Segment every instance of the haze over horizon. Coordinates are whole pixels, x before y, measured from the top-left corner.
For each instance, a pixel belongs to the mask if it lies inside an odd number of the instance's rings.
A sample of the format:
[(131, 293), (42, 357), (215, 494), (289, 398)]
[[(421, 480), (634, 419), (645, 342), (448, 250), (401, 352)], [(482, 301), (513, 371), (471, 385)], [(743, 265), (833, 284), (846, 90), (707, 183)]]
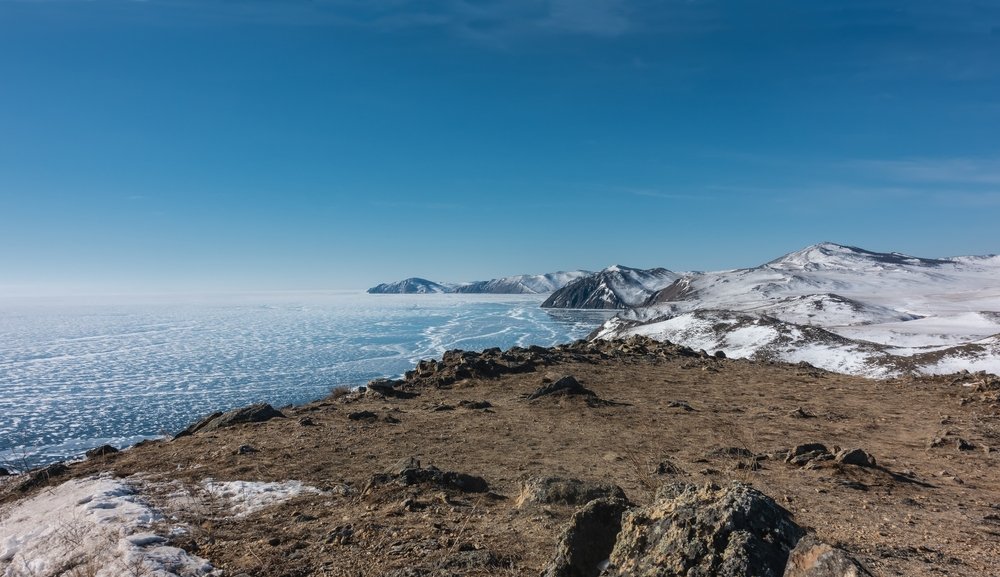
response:
[(996, 225), (1000, 212), (1000, 7), (976, 2), (843, 1), (832, 3), (712, 1), (654, 3), (636, 0), (389, 1), (0, 0), (0, 295), (29, 294), (315, 289), (359, 289), (413, 275), (444, 282), (583, 268), (597, 270), (614, 263), (677, 270), (716, 270), (753, 266), (821, 241), (934, 257), (1000, 252)]

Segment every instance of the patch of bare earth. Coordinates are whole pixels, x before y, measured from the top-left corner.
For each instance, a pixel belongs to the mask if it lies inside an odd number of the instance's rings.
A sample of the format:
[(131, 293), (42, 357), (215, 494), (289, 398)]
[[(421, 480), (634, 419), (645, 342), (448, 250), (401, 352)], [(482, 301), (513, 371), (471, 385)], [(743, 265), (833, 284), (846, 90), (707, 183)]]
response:
[[(661, 482), (749, 482), (793, 513), (796, 522), (855, 555), (877, 576), (993, 575), (1000, 566), (1000, 476), (996, 474), (1000, 444), (1000, 410), (986, 377), (943, 377), (878, 381), (833, 374), (803, 366), (720, 359), (636, 337), (627, 342), (579, 343), (562, 347), (450, 356), (446, 362), (425, 363), (405, 381), (390, 387), (416, 396), (350, 393), (282, 411), (287, 417), (152, 443), (71, 466), (70, 477), (105, 471), (195, 487), (205, 480), (299, 481), (324, 490), (233, 518), (220, 503), (206, 501), (182, 506), (165, 495), (152, 498), (195, 528), (175, 542), (235, 576), (464, 575), (537, 575), (553, 556), (559, 533), (576, 507), (518, 499), (524, 485), (531, 478), (554, 476), (618, 484), (635, 504), (647, 503)], [(821, 443), (830, 448), (862, 448), (877, 459), (876, 468), (820, 460), (800, 465), (785, 462), (785, 451), (803, 443)], [(567, 392), (527, 397), (561, 375), (572, 375), (589, 393)], [(440, 472), (404, 479), (399, 461), (413, 457)], [(446, 481), (448, 471), (485, 479), (487, 489)], [(375, 416), (355, 421), (364, 410)]]

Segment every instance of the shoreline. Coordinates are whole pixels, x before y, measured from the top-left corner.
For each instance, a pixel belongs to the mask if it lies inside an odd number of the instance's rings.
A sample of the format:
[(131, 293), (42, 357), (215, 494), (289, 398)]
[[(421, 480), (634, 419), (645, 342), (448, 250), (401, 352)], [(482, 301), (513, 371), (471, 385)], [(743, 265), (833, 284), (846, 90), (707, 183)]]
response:
[[(125, 484), (183, 530), (161, 543), (205, 560), (230, 575), (387, 575), (410, 566), (425, 575), (468, 574), (537, 575), (552, 562), (562, 533), (584, 504), (533, 502), (529, 488), (540, 479), (559, 477), (619, 487), (633, 507), (654, 506), (657, 488), (672, 484), (727, 487), (734, 481), (751, 484), (790, 512), (795, 522), (881, 573), (933, 576), (936, 563), (947, 563), (952, 575), (978, 577), (1000, 560), (1000, 548), (973, 529), (989, 523), (1000, 485), (995, 476), (1000, 436), (985, 417), (1000, 408), (1000, 380), (976, 385), (976, 375), (872, 381), (795, 365), (728, 359), (639, 338), (620, 341), (450, 354), (418, 365), (406, 379), (374, 381), (363, 391), (345, 392), (282, 411), (285, 417), (202, 430), (170, 441), (157, 441), (76, 463), (25, 492), (0, 496), (3, 511), (54, 490), (69, 480), (103, 476)], [(872, 468), (834, 460), (840, 448), (860, 448), (878, 464)], [(830, 452), (791, 462), (794, 446), (818, 442)], [(275, 500), (241, 509), (251, 495), (271, 495)], [(941, 410), (948, 411), (948, 425), (941, 425)]]

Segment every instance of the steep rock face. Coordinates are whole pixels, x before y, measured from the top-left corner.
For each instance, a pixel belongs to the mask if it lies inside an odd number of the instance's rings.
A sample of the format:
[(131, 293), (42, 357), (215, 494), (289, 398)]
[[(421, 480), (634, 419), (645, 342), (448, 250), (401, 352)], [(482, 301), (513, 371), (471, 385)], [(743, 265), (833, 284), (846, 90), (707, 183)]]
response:
[(790, 552), (806, 533), (791, 520), (791, 514), (768, 497), (747, 485), (735, 484), (726, 488), (707, 486), (701, 488), (688, 484), (674, 484), (661, 487), (653, 504), (626, 513), (622, 520), (622, 528), (610, 557), (610, 575), (636, 577), (782, 577)]
[(671, 284), (679, 278), (678, 274), (663, 268), (643, 269), (614, 265), (597, 273), (580, 279), (553, 293), (541, 306), (545, 308), (608, 309), (626, 309), (642, 305), (657, 291)]
[(421, 278), (414, 277), (391, 283), (383, 283), (371, 288), (366, 291), (370, 294), (418, 294), (441, 293), (448, 292), (448, 288), (443, 285)]

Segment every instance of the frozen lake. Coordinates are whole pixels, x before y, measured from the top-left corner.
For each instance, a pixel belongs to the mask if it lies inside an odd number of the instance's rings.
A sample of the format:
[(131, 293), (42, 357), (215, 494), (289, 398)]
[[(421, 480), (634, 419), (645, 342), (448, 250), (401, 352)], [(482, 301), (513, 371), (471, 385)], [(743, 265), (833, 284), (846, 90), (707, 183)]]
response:
[(117, 303), (0, 302), (0, 463), (19, 469), (79, 455), (85, 450), (106, 443), (121, 447), (148, 438), (175, 432), (204, 414), (261, 401), (279, 406), (322, 398), (336, 385), (360, 385), (375, 377), (400, 375), (420, 359), (440, 356), (445, 350), (556, 344), (584, 337), (609, 315), (599, 312), (540, 310), (541, 296), (499, 295), (370, 295), (361, 293), (285, 293), (277, 294), (158, 299)]

